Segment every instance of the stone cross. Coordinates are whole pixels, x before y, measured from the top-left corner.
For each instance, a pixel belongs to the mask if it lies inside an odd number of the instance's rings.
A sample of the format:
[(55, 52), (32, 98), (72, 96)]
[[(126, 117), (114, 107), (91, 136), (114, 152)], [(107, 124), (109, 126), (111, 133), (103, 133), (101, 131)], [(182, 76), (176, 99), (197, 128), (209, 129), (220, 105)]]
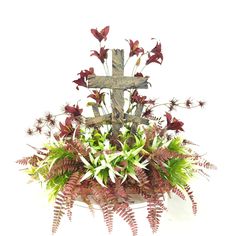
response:
[(90, 76), (88, 79), (88, 88), (104, 88), (111, 89), (111, 102), (112, 112), (113, 113), (101, 116), (99, 112), (98, 106), (93, 105), (93, 110), (95, 117), (91, 117), (86, 119), (86, 124), (90, 126), (91, 125), (99, 125), (103, 123), (108, 123), (112, 124), (112, 136), (117, 137), (119, 133), (120, 128), (124, 125), (124, 122), (132, 122), (131, 132), (135, 134), (138, 124), (149, 124), (149, 120), (141, 117), (143, 105), (138, 104), (136, 108), (135, 115), (131, 115), (124, 113), (124, 91), (127, 89), (144, 89), (148, 88), (147, 78), (141, 77), (132, 77), (124, 76), (124, 50), (114, 49), (112, 51), (112, 76)]

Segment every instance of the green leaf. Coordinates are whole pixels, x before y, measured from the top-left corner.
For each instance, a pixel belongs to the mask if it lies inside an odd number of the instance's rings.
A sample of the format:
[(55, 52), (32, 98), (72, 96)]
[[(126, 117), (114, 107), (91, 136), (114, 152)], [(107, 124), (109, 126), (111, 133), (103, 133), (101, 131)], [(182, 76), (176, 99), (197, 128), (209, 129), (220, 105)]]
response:
[(86, 167), (87, 168), (91, 167), (91, 165), (82, 155), (79, 156), (81, 160), (85, 165)]
[(106, 187), (106, 188), (108, 187), (104, 185), (103, 181), (103, 177), (101, 175), (97, 175), (96, 177), (95, 175), (95, 178), (101, 186)]
[(88, 171), (81, 179), (80, 182), (85, 181), (83, 180), (87, 179), (93, 175), (92, 171)]

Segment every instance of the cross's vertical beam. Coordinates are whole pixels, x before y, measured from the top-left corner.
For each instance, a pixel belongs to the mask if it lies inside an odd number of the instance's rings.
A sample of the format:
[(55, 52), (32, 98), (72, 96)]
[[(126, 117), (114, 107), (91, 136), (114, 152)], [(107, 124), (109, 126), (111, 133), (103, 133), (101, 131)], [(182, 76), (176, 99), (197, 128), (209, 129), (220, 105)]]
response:
[[(112, 133), (113, 137), (117, 137), (119, 133), (120, 128), (123, 126), (124, 112), (124, 90), (120, 89), (113, 89), (111, 93), (111, 97), (112, 115)], [(124, 52), (123, 50), (113, 49), (112, 52), (112, 76), (123, 76), (124, 74)]]

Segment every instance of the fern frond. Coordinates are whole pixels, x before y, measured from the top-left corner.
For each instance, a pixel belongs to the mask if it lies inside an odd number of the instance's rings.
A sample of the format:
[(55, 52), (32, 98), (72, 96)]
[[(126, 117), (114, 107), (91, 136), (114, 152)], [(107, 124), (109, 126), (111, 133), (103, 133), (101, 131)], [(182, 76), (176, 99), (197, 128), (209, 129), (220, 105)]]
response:
[(62, 175), (69, 171), (69, 172), (73, 172), (71, 173), (78, 171), (79, 167), (79, 163), (77, 161), (67, 158), (63, 158), (65, 159), (60, 159), (53, 165), (48, 174), (47, 178), (49, 179), (55, 177), (59, 175)]
[(134, 213), (130, 207), (128, 203), (118, 203), (115, 208), (115, 212), (120, 215), (123, 219), (123, 220), (127, 222), (132, 232), (133, 236), (136, 236), (138, 233), (138, 229), (136, 221), (134, 214)]
[(172, 187), (170, 183), (167, 179), (163, 178), (162, 177), (160, 173), (155, 166), (151, 165), (150, 164), (149, 171), (149, 176), (150, 182), (155, 193), (161, 193), (163, 194), (170, 191)]
[(153, 233), (156, 233), (159, 227), (160, 223), (160, 219), (164, 209), (165, 209), (164, 205), (162, 200), (157, 198), (158, 197), (152, 197), (148, 199), (147, 200), (147, 206), (148, 214), (147, 218), (148, 220)]
[(65, 202), (67, 213), (67, 215), (69, 219), (70, 221), (72, 217), (72, 213), (71, 210), (74, 204), (74, 202), (78, 196), (80, 191), (79, 187), (80, 183), (81, 176), (80, 175), (78, 172), (74, 172), (70, 177), (68, 181), (65, 185), (63, 191), (63, 193), (65, 198)]
[(64, 197), (63, 193), (59, 193), (57, 196), (56, 201), (55, 199), (54, 213), (52, 229), (52, 234), (55, 234), (60, 224), (62, 218), (65, 213), (64, 211), (65, 209), (65, 195)]
[(44, 159), (42, 159), (42, 158), (35, 155), (34, 155), (30, 157), (26, 157), (22, 159), (16, 161), (16, 163), (23, 165), (25, 165), (30, 164), (31, 166), (38, 167), (38, 162)]
[(187, 200), (186, 199), (184, 194), (179, 188), (175, 187), (170, 190), (183, 200)]
[(197, 212), (197, 204), (194, 199), (193, 193), (189, 185), (187, 185), (183, 188), (185, 188), (185, 190), (187, 193), (192, 203), (192, 207), (193, 213), (195, 216)]
[(21, 165), (27, 165), (29, 160), (31, 157), (25, 157), (25, 158), (17, 160), (16, 163), (20, 164)]
[(92, 190), (94, 200), (98, 203), (101, 208), (103, 215), (105, 223), (108, 229), (108, 232), (111, 233), (113, 228), (113, 220), (114, 206), (117, 201), (116, 198), (115, 194), (108, 188), (110, 187), (106, 188), (102, 187), (101, 185), (97, 183), (93, 183)]
[(217, 168), (215, 165), (206, 160), (200, 156), (196, 156), (195, 159), (196, 160), (195, 164), (206, 169), (216, 170)]
[(118, 179), (115, 181), (114, 192), (116, 194), (117, 198), (122, 198), (123, 202), (127, 202), (129, 198), (128, 194), (127, 194), (126, 190), (122, 184), (121, 185), (121, 181), (122, 180)]
[(159, 148), (154, 151), (153, 152), (150, 156), (151, 161), (155, 163), (158, 167), (160, 167), (163, 172), (168, 175), (167, 171), (165, 167), (165, 162), (166, 162), (171, 159), (175, 157), (176, 158), (188, 158), (189, 156), (190, 155), (181, 154), (174, 151), (169, 150), (166, 148)]

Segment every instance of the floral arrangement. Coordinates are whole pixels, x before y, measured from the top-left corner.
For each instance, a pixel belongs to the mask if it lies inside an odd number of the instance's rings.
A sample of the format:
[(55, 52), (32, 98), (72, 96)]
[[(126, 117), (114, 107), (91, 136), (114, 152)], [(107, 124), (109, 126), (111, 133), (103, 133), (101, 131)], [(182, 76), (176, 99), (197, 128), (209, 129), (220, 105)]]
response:
[[(184, 123), (171, 115), (171, 111), (179, 107), (188, 109), (198, 107), (203, 107), (205, 103), (201, 101), (195, 101), (191, 99), (181, 102), (176, 99), (172, 99), (168, 102), (162, 104), (155, 100), (139, 94), (138, 90), (134, 88), (126, 89), (125, 114), (134, 115), (138, 107), (142, 107), (140, 118), (148, 120), (148, 125), (134, 125), (132, 121), (124, 123), (116, 137), (114, 137), (111, 124), (106, 121), (100, 124), (88, 124), (82, 108), (78, 105), (65, 105), (60, 116), (48, 113), (44, 117), (37, 119), (34, 127), (27, 130), (28, 135), (41, 134), (46, 136), (45, 144), (40, 148), (33, 147), (35, 151), (33, 155), (17, 161), (19, 164), (26, 165), (25, 171), (34, 180), (44, 185), (49, 194), (49, 198), (55, 205), (52, 232), (56, 233), (64, 213), (71, 219), (73, 205), (78, 199), (87, 204), (91, 211), (93, 211), (93, 203), (99, 205), (103, 213), (104, 219), (109, 232), (112, 232), (113, 214), (117, 213), (128, 223), (134, 236), (138, 234), (138, 226), (131, 206), (138, 195), (147, 205), (147, 218), (154, 234), (158, 229), (162, 212), (166, 209), (165, 200), (172, 192), (185, 201), (186, 195), (191, 199), (193, 214), (197, 213), (197, 204), (194, 199), (193, 193), (188, 182), (197, 174), (208, 176), (204, 169), (215, 169), (214, 165), (209, 162), (190, 148), (194, 144), (181, 136)], [(163, 60), (161, 42), (155, 41), (154, 47), (149, 51), (145, 51), (139, 44), (139, 40), (127, 40), (129, 45), (129, 54), (125, 66), (131, 58), (137, 58), (131, 75), (137, 79), (150, 78), (143, 75), (144, 68), (153, 63), (161, 65)], [(96, 74), (92, 67), (78, 72), (78, 79), (74, 80), (77, 90), (86, 89), (90, 92), (87, 105), (97, 109), (97, 112), (107, 115), (111, 109), (107, 104), (110, 100), (109, 93), (106, 89), (96, 89), (89, 91), (88, 80)], [(91, 33), (98, 41), (100, 46), (98, 51), (92, 50), (91, 56), (97, 57), (103, 66), (106, 74), (109, 75), (108, 60), (109, 49), (104, 46), (109, 32), (109, 25), (100, 31), (96, 29), (91, 29)], [(154, 109), (161, 106), (166, 108), (162, 115), (154, 116)]]

